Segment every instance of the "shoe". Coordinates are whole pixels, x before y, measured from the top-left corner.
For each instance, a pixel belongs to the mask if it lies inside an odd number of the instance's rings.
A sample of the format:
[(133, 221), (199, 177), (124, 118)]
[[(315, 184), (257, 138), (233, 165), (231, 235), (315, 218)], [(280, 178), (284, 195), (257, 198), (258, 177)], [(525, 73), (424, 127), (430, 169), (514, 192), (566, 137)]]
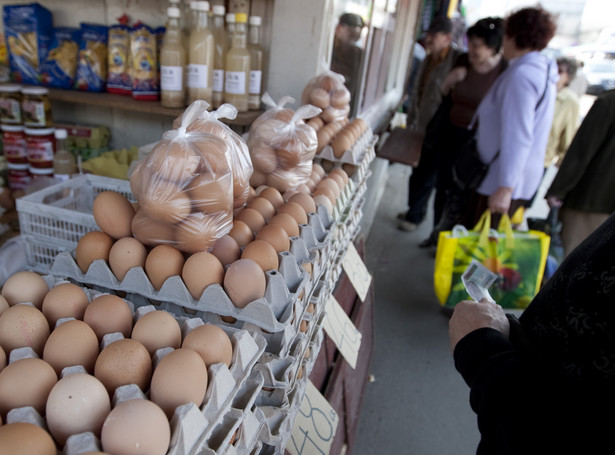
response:
[(396, 217), (399, 220), (405, 220), (406, 218), (407, 212), (399, 212)]
[(405, 220), (400, 220), (398, 223), (398, 229), (404, 231), (408, 232), (412, 232), (416, 230), (418, 226), (418, 225), (409, 221), (404, 219)]

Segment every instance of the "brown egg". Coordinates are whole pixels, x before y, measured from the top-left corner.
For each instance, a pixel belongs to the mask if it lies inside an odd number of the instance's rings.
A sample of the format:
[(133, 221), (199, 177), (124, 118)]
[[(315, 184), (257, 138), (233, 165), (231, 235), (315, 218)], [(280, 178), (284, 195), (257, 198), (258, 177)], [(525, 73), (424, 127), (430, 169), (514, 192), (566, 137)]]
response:
[(86, 309), (83, 320), (92, 328), (100, 342), (105, 334), (117, 332), (121, 332), (124, 337), (129, 337), (132, 329), (132, 314), (129, 306), (123, 299), (117, 296), (109, 294), (104, 294), (93, 299)]
[(150, 153), (147, 159), (147, 165), (155, 171), (157, 177), (180, 184), (187, 181), (196, 173), (200, 163), (200, 155), (193, 150), (185, 141), (161, 141)]
[(221, 212), (214, 214), (209, 214), (198, 212), (188, 215), (183, 222), (177, 225), (175, 234), (177, 250), (178, 249), (186, 253), (194, 253), (208, 250), (215, 242), (219, 236), (219, 232), (231, 218), (230, 213), (224, 214)]
[(247, 207), (258, 211), (262, 215), (265, 220), (269, 220), (274, 215), (276, 210), (272, 203), (267, 199), (263, 197), (256, 197), (250, 201), (247, 205)]
[(321, 88), (314, 88), (311, 92), (309, 96), (309, 100), (311, 104), (322, 109), (327, 108), (330, 104), (330, 97), (328, 91)]
[(147, 255), (144, 267), (147, 275), (154, 288), (159, 290), (167, 279), (176, 275), (181, 276), (182, 269), (185, 261), (182, 253), (174, 247), (167, 245), (158, 245), (151, 250)]
[(329, 173), (329, 177), (334, 177), (332, 176), (337, 175), (341, 177), (344, 183), (344, 187), (349, 182), (349, 178), (347, 173), (341, 168), (333, 168)]
[(283, 169), (294, 169), (300, 163), (302, 159), (302, 155), (304, 146), (296, 139), (296, 142), (286, 141), (284, 148), (280, 148), (276, 150), (279, 166)]
[(56, 286), (49, 291), (45, 297), (42, 304), (42, 311), (48, 321), (51, 328), (55, 327), (56, 321), (62, 318), (72, 317), (76, 319), (82, 320), (86, 308), (89, 303), (88, 297), (82, 288), (72, 283), (63, 283)]
[(99, 353), (99, 344), (98, 339), (93, 329), (84, 322), (79, 320), (69, 320), (59, 325), (50, 335), (45, 345), (42, 358), (53, 367), (59, 377), (63, 368), (71, 366), (80, 365), (84, 367), (89, 373), (93, 372), (96, 359)]
[(297, 203), (302, 206), (306, 213), (315, 213), (316, 209), (316, 205), (313, 199), (309, 194), (305, 193), (298, 193), (290, 197), (289, 202), (293, 202)]
[(50, 434), (42, 428), (32, 423), (18, 422), (14, 422), (0, 427), (0, 441), (3, 454), (25, 454), (48, 455), (56, 455), (57, 451), (55, 443)]
[(249, 182), (253, 187), (257, 187), (262, 185), (266, 183), (267, 178), (267, 174), (266, 174), (255, 169), (254, 169)]
[[(233, 351), (231, 340), (224, 330), (217, 326), (212, 324), (204, 324), (191, 330), (186, 336), (182, 344), (182, 348), (191, 349), (199, 354), (207, 367), (217, 363), (223, 363), (230, 367)], [(262, 272), (259, 267), (259, 271)]]
[(294, 237), (299, 236), (300, 233), (298, 224), (296, 220), (290, 214), (286, 213), (279, 213), (272, 218), (269, 222), (269, 225), (273, 225), (282, 227), (289, 237)]
[(270, 187), (265, 187), (258, 195), (270, 201), (277, 210), (284, 202), (282, 195), (277, 189)]
[(250, 186), (249, 185), (248, 192), (248, 197), (247, 202), (249, 202), (253, 199), (257, 197), (254, 187)]
[(267, 144), (260, 142), (259, 144), (251, 149), (250, 153), (254, 167), (254, 169), (264, 174), (267, 174), (274, 171), (277, 166), (277, 156), (275, 150)]
[(280, 120), (286, 123), (290, 123), (294, 114), (293, 110), (289, 108), (284, 108), (277, 111), (276, 110), (274, 117), (276, 120)]
[(249, 208), (245, 208), (234, 218), (237, 220), (242, 221), (247, 224), (253, 233), (257, 233), (265, 224), (265, 220), (262, 214), (254, 209)]
[(303, 268), (311, 277), (313, 269), (312, 263), (307, 262), (307, 263), (302, 264), (301, 266), (302, 270)]
[(286, 213), (292, 216), (296, 220), (298, 224), (306, 224), (308, 221), (306, 210), (298, 202), (288, 201), (283, 206), (278, 209), (278, 214), (282, 213)]
[(181, 329), (178, 322), (170, 313), (160, 310), (155, 310), (147, 313), (140, 317), (135, 324), (132, 331), (131, 338), (140, 342), (147, 350), (152, 357), (158, 349), (169, 347), (177, 349), (181, 344)]
[(240, 248), (237, 242), (234, 238), (227, 234), (222, 237), (216, 241), (210, 251), (210, 253), (217, 257), (223, 266), (225, 266), (231, 263), (240, 258), (241, 252)]
[(314, 117), (307, 122), (307, 124), (311, 127), (317, 132), (324, 125), (324, 121), (319, 117)]
[(350, 93), (347, 88), (343, 87), (344, 88), (333, 90), (331, 93), (331, 105), (337, 109), (341, 109), (348, 105), (350, 101)]
[(346, 184), (342, 176), (337, 173), (332, 174), (330, 173), (328, 177), (328, 178), (332, 179), (337, 183), (341, 193), (344, 189), (346, 185)]
[[(8, 362), (7, 356), (3, 348), (0, 345), (0, 372), (5, 368)], [(1, 426), (1, 422), (0, 424)]]
[(239, 247), (243, 247), (253, 240), (254, 236), (252, 231), (248, 225), (242, 221), (238, 220), (234, 220), (232, 228), (228, 235), (232, 237), (237, 243)]
[(251, 302), (264, 297), (266, 286), (266, 281), (264, 273), (260, 266), (252, 260), (248, 259), (240, 259), (229, 266), (224, 278), (224, 288), (227, 294), (234, 305), (238, 307), (243, 308)]
[(44, 415), (45, 410), (45, 406), (49, 393), (57, 381), (57, 376), (52, 367), (43, 360), (38, 358), (24, 358), (10, 363), (0, 373), (0, 415), (5, 419), (9, 410), (16, 408), (27, 406), (32, 406), (39, 414)]
[(334, 195), (336, 199), (340, 197), (341, 192), (339, 187), (336, 181), (330, 177), (326, 177), (320, 181), (317, 186), (317, 189), (322, 188), (326, 188), (330, 190)]
[(276, 250), (271, 244), (262, 240), (255, 240), (247, 245), (244, 249), (241, 255), (241, 259), (251, 259), (254, 261), (265, 271), (278, 269), (279, 262)]
[(312, 172), (317, 174), (321, 179), (324, 178), (325, 174), (325, 171), (323, 167), (318, 163), (313, 163), (312, 168)]
[(42, 356), (44, 346), (50, 333), (48, 322), (42, 312), (33, 306), (25, 304), (17, 304), (6, 310), (0, 317), (0, 345), (4, 350), (6, 354), (10, 354), (11, 350), (22, 347), (31, 347), (39, 357)]
[(191, 255), (185, 262), (182, 272), (182, 278), (188, 290), (193, 297), (198, 300), (209, 285), (216, 284), (222, 284), (224, 276), (224, 269), (217, 257), (210, 253), (203, 251)]
[(317, 205), (321, 205), (324, 206), (327, 211), (329, 215), (332, 215), (334, 206), (331, 201), (329, 197), (328, 197), (323, 194), (317, 194), (319, 195), (314, 195), (313, 199)]
[(161, 180), (155, 184), (145, 192), (139, 202), (142, 210), (154, 218), (163, 221), (173, 223), (179, 222), (187, 216), (191, 210), (191, 201), (187, 193), (183, 192), (175, 183)]
[(229, 212), (233, 204), (233, 195), (231, 183), (231, 175), (229, 174), (221, 178), (216, 179), (212, 174), (206, 173), (202, 173), (191, 181), (187, 187), (187, 192), (192, 202), (193, 209), (207, 213), (213, 213), (222, 211)]
[(82, 236), (77, 245), (75, 251), (75, 258), (78, 265), (84, 274), (87, 272), (92, 262), (99, 259), (106, 261), (108, 261), (110, 251), (113, 244), (113, 239), (107, 234), (101, 231), (91, 231)]
[(147, 255), (147, 250), (143, 244), (133, 237), (125, 237), (116, 241), (113, 245), (109, 253), (109, 264), (110, 268), (119, 281), (123, 280), (127, 272), (134, 267), (144, 267)]
[(134, 235), (139, 241), (145, 245), (153, 245), (174, 243), (175, 239), (175, 224), (156, 219), (146, 214), (146, 212), (142, 210), (138, 210), (132, 222), (132, 230)]
[(206, 365), (200, 355), (192, 349), (181, 348), (168, 353), (157, 365), (152, 376), (150, 390), (150, 400), (157, 404), (165, 413), (169, 419), (173, 416), (176, 407), (189, 403), (193, 403), (200, 408), (205, 397), (208, 381), (208, 373)]
[(123, 385), (136, 384), (143, 392), (147, 391), (151, 377), (152, 371), (152, 364), (150, 356), (146, 348), (138, 341), (131, 339), (121, 339), (111, 343), (102, 350), (97, 358), (94, 369), (94, 374), (103, 384), (112, 397), (116, 388)]
[(0, 315), (7, 309), (9, 308), (9, 304), (7, 300), (1, 295), (0, 296)]
[(336, 198), (334, 193), (328, 188), (324, 187), (319, 187), (321, 188), (316, 188), (314, 192), (312, 194), (313, 199), (316, 200), (316, 197), (321, 195), (326, 197), (329, 201), (333, 208), (334, 205), (335, 207), (336, 202)]
[(34, 272), (30, 271), (22, 271), (14, 274), (9, 277), (2, 288), (2, 295), (10, 307), (18, 303), (25, 303), (30, 302), (36, 307), (40, 309), (42, 305), (43, 301), (49, 290), (47, 283), (41, 276)]
[(97, 195), (94, 200), (92, 209), (94, 218), (99, 228), (113, 238), (116, 239), (133, 235), (131, 226), (135, 211), (130, 201), (122, 194), (112, 191), (103, 191)]
[(288, 233), (284, 230), (281, 226), (273, 224), (274, 225), (267, 225), (257, 234), (256, 239), (259, 240), (263, 240), (271, 244), (275, 248), (277, 252), (290, 251), (290, 241)]

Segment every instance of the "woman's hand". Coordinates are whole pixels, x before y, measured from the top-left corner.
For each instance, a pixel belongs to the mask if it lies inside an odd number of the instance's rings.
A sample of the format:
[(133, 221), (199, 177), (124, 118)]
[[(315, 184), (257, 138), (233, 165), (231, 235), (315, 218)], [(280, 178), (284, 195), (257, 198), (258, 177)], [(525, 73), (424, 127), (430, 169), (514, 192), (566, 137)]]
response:
[(452, 89), (455, 85), (465, 79), (467, 72), (467, 67), (457, 67), (450, 72), (447, 76), (442, 84), (441, 89), (441, 93), (446, 96)]
[(563, 201), (558, 198), (554, 196), (551, 196), (547, 197), (547, 202), (550, 208), (558, 208), (562, 206), (563, 205)]
[(502, 308), (493, 302), (484, 299), (479, 302), (467, 300), (460, 302), (455, 306), (453, 314), (449, 322), (449, 335), (451, 351), (454, 351), (456, 345), (461, 339), (471, 332), (480, 328), (492, 328), (501, 332), (508, 339), (510, 328), (509, 322)]
[(509, 187), (500, 187), (488, 198), (488, 206), (489, 210), (493, 213), (497, 213), (504, 214), (508, 213), (511, 203), (512, 191), (513, 189)]

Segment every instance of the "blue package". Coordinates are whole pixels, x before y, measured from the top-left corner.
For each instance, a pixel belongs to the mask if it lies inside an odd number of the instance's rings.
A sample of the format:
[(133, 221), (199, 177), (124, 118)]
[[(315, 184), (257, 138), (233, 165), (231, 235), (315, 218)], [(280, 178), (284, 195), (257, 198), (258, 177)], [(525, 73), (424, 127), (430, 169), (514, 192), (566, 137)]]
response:
[(47, 56), (52, 36), (52, 16), (49, 10), (37, 3), (22, 5), (7, 5), (3, 7), (3, 16), (7, 45), (9, 53), (9, 60), (12, 80), (19, 83), (40, 84), (40, 68), (42, 63)]
[(113, 93), (126, 94), (130, 94), (132, 89), (132, 82), (130, 72), (129, 58), (130, 52), (130, 33), (131, 29), (128, 25), (118, 24), (109, 27), (108, 36), (108, 56), (107, 91)]
[(80, 29), (67, 27), (60, 27), (54, 29), (52, 42), (46, 59), (42, 62), (41, 69), (41, 78), (42, 84), (51, 87), (67, 89), (73, 88), (75, 80), (77, 63), (77, 59), (81, 33)]
[(78, 90), (101, 92), (106, 90), (108, 52), (107, 48), (108, 36), (108, 27), (104, 25), (81, 23), (81, 40), (79, 48), (76, 79), (75, 86)]

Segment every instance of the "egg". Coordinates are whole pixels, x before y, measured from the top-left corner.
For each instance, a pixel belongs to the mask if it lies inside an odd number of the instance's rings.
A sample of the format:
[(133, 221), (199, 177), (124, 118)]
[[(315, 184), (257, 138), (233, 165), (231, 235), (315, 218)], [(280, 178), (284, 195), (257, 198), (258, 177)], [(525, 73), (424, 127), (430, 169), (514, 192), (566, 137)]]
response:
[(77, 319), (82, 319), (86, 308), (89, 303), (89, 300), (84, 290), (80, 287), (72, 283), (61, 283), (50, 290), (42, 301), (42, 311), (48, 321), (51, 328), (55, 327), (56, 322), (58, 319), (71, 317)]
[(146, 348), (139, 342), (133, 339), (120, 339), (109, 344), (101, 351), (96, 361), (94, 369), (94, 374), (103, 384), (107, 390), (110, 396), (112, 396), (116, 388), (124, 385), (135, 384), (144, 392), (148, 390), (152, 372), (152, 365), (151, 358)]
[(188, 290), (193, 297), (198, 300), (209, 285), (216, 284), (222, 284), (224, 276), (224, 269), (217, 257), (210, 253), (202, 251), (191, 255), (186, 261), (182, 270), (182, 278)]
[(182, 191), (178, 185), (172, 182), (162, 180), (155, 183), (142, 197), (139, 201), (141, 208), (149, 215), (159, 220), (171, 223), (179, 222), (187, 216), (191, 211), (191, 202), (190, 198), (186, 193)]
[(303, 268), (311, 277), (312, 275), (313, 268), (312, 263), (308, 262), (307, 262), (301, 265), (302, 270)]
[(231, 365), (233, 350), (231, 340), (224, 330), (215, 325), (206, 323), (193, 329), (187, 334), (182, 343), (182, 348), (190, 349), (198, 353), (207, 367), (217, 363), (224, 363), (227, 367)]
[(132, 235), (132, 220), (135, 214), (134, 208), (130, 201), (122, 194), (112, 191), (103, 191), (96, 196), (93, 203), (92, 212), (97, 225), (104, 232), (113, 238), (116, 239)]
[(192, 202), (192, 206), (194, 210), (209, 213), (213, 213), (223, 211), (229, 211), (233, 205), (233, 194), (231, 184), (231, 175), (228, 174), (222, 178), (216, 179), (212, 174), (206, 173), (202, 173), (191, 181), (187, 188), (187, 192)]
[(240, 248), (237, 242), (234, 238), (227, 234), (222, 237), (216, 241), (210, 251), (210, 253), (217, 257), (223, 266), (225, 266), (231, 263), (240, 258), (241, 253)]
[(249, 181), (250, 185), (254, 186), (255, 187), (265, 184), (267, 180), (267, 174), (263, 173), (256, 169), (254, 169)]
[(10, 306), (20, 303), (30, 302), (36, 307), (40, 309), (43, 301), (49, 289), (48, 285), (42, 277), (36, 273), (31, 271), (22, 271), (14, 274), (9, 277), (2, 288), (2, 296)]
[(6, 310), (0, 317), (0, 345), (8, 355), (11, 350), (22, 347), (31, 347), (39, 357), (42, 356), (43, 350), (50, 333), (49, 325), (43, 313), (35, 307), (27, 304), (17, 304)]
[(315, 189), (315, 190), (312, 194), (312, 195), (314, 199), (318, 196), (323, 196), (327, 198), (332, 206), (335, 206), (336, 202), (336, 198), (334, 193), (328, 188), (324, 187), (322, 187)]
[(40, 415), (44, 415), (45, 410), (45, 406), (49, 393), (57, 381), (57, 376), (52, 367), (43, 360), (38, 358), (24, 358), (10, 363), (0, 373), (0, 415), (5, 419), (9, 410), (16, 408), (27, 406), (32, 406)]
[(143, 399), (133, 399), (122, 402), (114, 407), (105, 419), (101, 432), (101, 442), (103, 450), (111, 454), (134, 454), (163, 455), (167, 452), (170, 442), (171, 431), (169, 421), (161, 408), (151, 401)]
[(132, 330), (131, 338), (140, 342), (147, 350), (152, 357), (158, 349), (168, 347), (179, 348), (181, 344), (181, 329), (178, 322), (170, 313), (160, 310), (154, 310), (146, 313), (139, 318), (135, 324)]
[(299, 236), (300, 233), (298, 224), (296, 220), (292, 216), (287, 213), (279, 213), (272, 218), (269, 222), (269, 225), (279, 226), (283, 228), (286, 233), (288, 237), (294, 237)]
[(84, 322), (88, 324), (96, 334), (100, 342), (105, 334), (117, 332), (121, 332), (124, 337), (129, 337), (132, 329), (132, 315), (131, 310), (127, 303), (121, 298), (117, 296), (109, 294), (105, 294), (94, 298), (87, 308), (84, 314)]
[(274, 247), (277, 252), (290, 251), (290, 241), (288, 233), (280, 226), (275, 224), (269, 224), (262, 228), (260, 232), (256, 235), (256, 240), (263, 240), (269, 243)]
[(1, 295), (0, 296), (0, 315), (7, 309), (9, 308), (9, 304), (7, 300)]
[(316, 209), (316, 205), (313, 199), (309, 194), (305, 193), (297, 193), (289, 198), (288, 202), (294, 202), (298, 204), (303, 208), (306, 213), (315, 213)]
[(341, 87), (343, 88), (336, 89), (331, 92), (331, 105), (337, 109), (341, 109), (348, 105), (350, 101), (351, 96), (349, 90), (345, 87)]
[(325, 177), (318, 183), (316, 189), (325, 188), (329, 190), (334, 194), (335, 198), (335, 199), (339, 198), (341, 193), (340, 188), (335, 180), (329, 177)]
[(99, 344), (97, 336), (91, 327), (84, 322), (79, 320), (69, 320), (59, 325), (50, 335), (44, 347), (42, 358), (53, 367), (58, 376), (61, 374), (63, 368), (71, 366), (81, 365), (85, 368), (87, 372), (92, 373), (99, 351)]
[(325, 175), (325, 171), (323, 167), (318, 163), (313, 163), (312, 168), (312, 172), (319, 176), (322, 179)]
[(242, 308), (253, 301), (264, 297), (266, 286), (266, 281), (264, 273), (260, 266), (254, 261), (250, 259), (240, 259), (229, 266), (224, 277), (224, 288), (232, 303), (236, 306)]
[(322, 194), (318, 194), (320, 195), (314, 195), (314, 200), (317, 205), (321, 205), (324, 206), (327, 211), (329, 215), (332, 215), (334, 206), (331, 201), (328, 197)]
[(311, 127), (317, 132), (324, 124), (324, 121), (319, 117), (314, 117), (308, 121), (307, 124)]
[(71, 435), (86, 432), (92, 432), (98, 437), (104, 421), (111, 410), (110, 398), (103, 384), (97, 379), (89, 374), (77, 373), (65, 377), (59, 380), (50, 391), (46, 405), (46, 419), (49, 430), (61, 447)]
[(276, 210), (272, 203), (267, 199), (263, 197), (257, 197), (248, 202), (247, 207), (248, 208), (256, 210), (261, 214), (266, 221), (270, 219), (275, 214)]
[(196, 351), (186, 348), (181, 348), (173, 351), (163, 357), (154, 370), (151, 381), (150, 392), (150, 399), (162, 409), (170, 420), (176, 407), (189, 403), (193, 403), (200, 408), (205, 397), (208, 381), (208, 373), (207, 368), (202, 358)]
[(337, 173), (330, 173), (328, 177), (328, 178), (332, 179), (337, 183), (340, 190), (340, 192), (344, 190), (346, 183), (343, 178), (342, 176)]
[(146, 214), (146, 212), (142, 210), (138, 210), (132, 222), (132, 230), (134, 235), (139, 241), (145, 245), (171, 244), (175, 242), (175, 225), (172, 223), (156, 219)]
[(159, 290), (167, 279), (173, 276), (181, 276), (182, 269), (185, 261), (182, 253), (175, 248), (169, 245), (158, 245), (151, 250), (147, 255), (145, 262), (144, 268), (147, 275), (154, 288)]
[(250, 228), (253, 233), (257, 233), (265, 224), (265, 220), (262, 214), (254, 209), (248, 208), (244, 208), (235, 218), (236, 220), (243, 221)]
[(57, 451), (55, 443), (49, 433), (42, 428), (32, 423), (20, 422), (14, 422), (0, 427), (0, 448), (2, 454), (16, 454), (57, 455)]
[(307, 214), (304, 208), (296, 202), (290, 201), (284, 204), (283, 206), (278, 209), (278, 214), (283, 213), (289, 214), (295, 219), (298, 224), (306, 224), (308, 221)]
[(6, 367), (7, 363), (7, 356), (3, 348), (0, 345), (0, 372)]
[(247, 224), (242, 221), (238, 220), (234, 220), (232, 230), (227, 234), (230, 236), (236, 241), (239, 247), (243, 247), (253, 240), (254, 236), (253, 232)]
[(111, 269), (114, 274), (119, 281), (124, 280), (127, 272), (134, 267), (144, 267), (147, 255), (147, 250), (143, 244), (133, 237), (123, 237), (115, 242), (111, 248), (108, 261)]
[(188, 253), (194, 253), (202, 251), (207, 251), (215, 242), (220, 235), (220, 230), (225, 228), (228, 220), (229, 225), (231, 219), (230, 212), (225, 214), (222, 211), (214, 214), (208, 214), (200, 212), (196, 212), (191, 214), (184, 218), (183, 222), (177, 225), (175, 235), (177, 248), (182, 251)]
[(255, 170), (256, 170), (264, 174), (267, 174), (274, 171), (277, 166), (277, 158), (276, 153), (274, 149), (268, 145), (261, 142), (251, 150), (251, 156)]
[(278, 190), (272, 187), (264, 187), (258, 195), (270, 201), (277, 210), (284, 202), (282, 195)]
[(254, 261), (265, 271), (278, 269), (279, 262), (276, 250), (271, 244), (262, 240), (255, 240), (247, 245), (244, 249), (241, 255), (241, 259), (250, 259)]
[(110, 251), (113, 244), (113, 239), (107, 234), (101, 231), (91, 231), (82, 236), (78, 242), (75, 251), (75, 258), (79, 267), (83, 273), (87, 272), (92, 262), (101, 259), (105, 261), (108, 261)]
[(280, 167), (284, 169), (292, 169), (299, 165), (302, 159), (303, 146), (287, 141), (284, 148), (280, 148), (276, 150), (278, 162)]
[(349, 178), (347, 173), (341, 168), (333, 168), (329, 173), (329, 177), (333, 177), (333, 176), (337, 175), (341, 177), (344, 183), (344, 187), (349, 182)]
[(309, 96), (309, 100), (311, 104), (320, 108), (323, 109), (330, 105), (330, 97), (328, 91), (321, 88), (314, 88), (311, 92)]
[(156, 173), (159, 177), (169, 181), (176, 182), (180, 184), (187, 181), (196, 173), (201, 161), (200, 155), (195, 151), (184, 141), (161, 141), (150, 153), (148, 157), (148, 166), (156, 171)]

